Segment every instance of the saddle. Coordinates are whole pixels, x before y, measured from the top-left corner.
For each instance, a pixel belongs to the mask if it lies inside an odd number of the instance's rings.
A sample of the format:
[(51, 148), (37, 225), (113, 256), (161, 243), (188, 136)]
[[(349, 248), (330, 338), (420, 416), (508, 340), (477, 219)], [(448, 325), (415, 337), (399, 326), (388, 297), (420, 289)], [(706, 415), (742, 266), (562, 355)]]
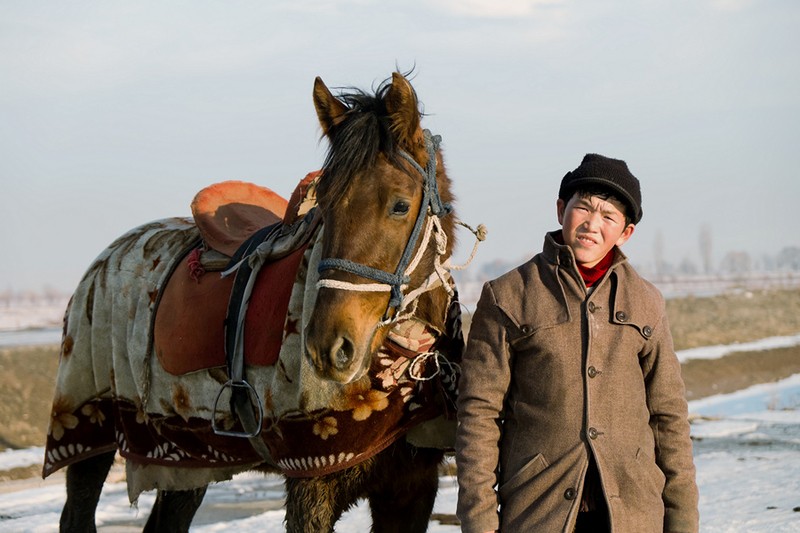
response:
[(200, 233), (200, 241), (184, 252), (160, 292), (152, 330), (154, 349), (162, 367), (168, 372), (177, 375), (213, 368), (226, 366), (226, 318), (231, 308), (239, 304), (234, 286), (237, 276), (221, 276), (219, 272), (243, 263), (247, 255), (257, 248), (264, 265), (257, 271), (243, 323), (245, 364), (269, 367), (277, 361), (286, 328), (296, 328), (286, 317), (291, 292), (299, 266), (311, 235), (319, 222), (315, 207), (315, 187), (319, 171), (308, 174), (298, 185), (288, 201), (268, 188), (240, 181), (227, 181), (206, 187), (196, 195), (191, 205), (195, 221)]

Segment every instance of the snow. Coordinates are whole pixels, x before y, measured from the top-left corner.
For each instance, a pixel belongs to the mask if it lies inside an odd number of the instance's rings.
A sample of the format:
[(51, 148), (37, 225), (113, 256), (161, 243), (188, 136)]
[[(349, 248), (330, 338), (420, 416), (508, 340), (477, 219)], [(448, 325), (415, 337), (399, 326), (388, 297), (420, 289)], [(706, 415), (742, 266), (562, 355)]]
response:
[[(719, 395), (690, 402), (697, 478), (700, 489), (701, 530), (705, 532), (800, 532), (800, 522), (800, 467), (800, 373), (775, 383), (759, 385), (731, 394)], [(227, 482), (210, 486), (192, 528), (192, 532), (207, 533), (237, 530), (280, 531), (283, 527), (283, 484), (278, 476), (244, 473)], [(55, 532), (65, 496), (62, 478), (57, 475), (54, 481), (33, 481), (25, 488), (4, 494), (0, 500), (0, 530), (7, 532)], [(152, 492), (143, 495), (135, 508), (129, 505), (124, 482), (118, 479), (107, 482), (98, 509), (97, 521), (100, 531), (127, 531), (121, 525), (142, 527), (154, 499)], [(41, 463), (42, 447), (0, 453), (0, 470)], [(367, 531), (370, 524), (368, 504), (362, 503), (344, 515), (336, 529), (341, 532)], [(434, 513), (453, 514), (456, 506), (457, 486), (454, 477), (442, 477)], [(457, 532), (460, 528), (433, 521), (429, 529), (431, 533)]]
[[(695, 461), (700, 492), (701, 532), (800, 532), (800, 378), (799, 374), (775, 383), (757, 385), (735, 393), (714, 396), (690, 402)], [(231, 481), (210, 486), (193, 524), (191, 532), (204, 533), (228, 531), (283, 531), (283, 480), (277, 476), (243, 472)], [(0, 483), (0, 531), (11, 533), (55, 533), (65, 497), (63, 473), (59, 472), (46, 480), (32, 479)], [(130, 506), (120, 466), (116, 466), (104, 487), (97, 513), (99, 532), (139, 531), (144, 524), (155, 497), (153, 493), (142, 494), (137, 506)], [(27, 344), (48, 344), (60, 342), (60, 323), (64, 305), (52, 305), (47, 312), (23, 311), (24, 319), (10, 317), (12, 313), (0, 308), (0, 347)], [(738, 351), (755, 351), (800, 345), (798, 334), (732, 345), (704, 347), (677, 352), (680, 360), (720, 358)], [(42, 464), (43, 447), (0, 452), (0, 472)], [(368, 531), (371, 523), (368, 504), (362, 502), (343, 516), (337, 526), (339, 532)], [(458, 485), (453, 477), (442, 477), (434, 513), (455, 514)], [(431, 521), (430, 533), (451, 533), (459, 531), (459, 527)]]
[(9, 302), (0, 307), (0, 332), (28, 329), (51, 328), (58, 326), (62, 323), (68, 300), (64, 298), (59, 298), (48, 302), (28, 301), (19, 301)]
[(800, 345), (800, 334), (771, 337), (750, 342), (738, 343), (727, 345), (718, 345), (695, 348), (678, 351), (677, 354), (679, 359), (682, 363), (692, 359), (717, 359), (736, 352), (753, 351), (760, 351), (791, 347)]
[(23, 301), (17, 301), (0, 306), (0, 348), (18, 346), (59, 344), (61, 340), (62, 323), (67, 305), (67, 299), (61, 298), (51, 302)]

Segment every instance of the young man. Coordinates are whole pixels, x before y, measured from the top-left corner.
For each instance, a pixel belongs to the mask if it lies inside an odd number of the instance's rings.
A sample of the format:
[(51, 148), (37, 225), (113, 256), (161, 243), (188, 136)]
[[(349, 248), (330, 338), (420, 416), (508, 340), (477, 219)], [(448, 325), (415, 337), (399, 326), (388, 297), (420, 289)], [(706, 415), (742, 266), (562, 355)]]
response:
[(634, 271), (619, 248), (631, 237), (642, 215), (640, 185), (623, 161), (588, 153), (578, 168), (562, 178), (556, 210), (562, 229), (545, 235), (544, 250), (522, 266), (485, 285), (471, 325), (459, 392), (459, 426), (456, 444), (459, 486), (458, 515), (465, 533), (501, 530), (505, 532), (609, 531), (618, 532), (694, 532), (698, 530), (698, 495), (681, 370), (674, 351), (662, 294)]

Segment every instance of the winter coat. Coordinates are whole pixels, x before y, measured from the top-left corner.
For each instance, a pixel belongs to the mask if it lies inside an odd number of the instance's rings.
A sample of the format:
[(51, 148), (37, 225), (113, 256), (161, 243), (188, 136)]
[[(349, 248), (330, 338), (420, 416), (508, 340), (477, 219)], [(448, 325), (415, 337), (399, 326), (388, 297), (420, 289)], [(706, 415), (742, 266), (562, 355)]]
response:
[(541, 254), (512, 271), (485, 285), (471, 325), (459, 389), (459, 425), (456, 446), (459, 486), (458, 515), (465, 533), (499, 529), (505, 532), (572, 532), (575, 523), (591, 453), (595, 458), (613, 532), (693, 532), (698, 530), (698, 496), (681, 371), (673, 346), (663, 298), (656, 288), (637, 274), (619, 249), (608, 273), (587, 292), (570, 247), (557, 244), (549, 233)]

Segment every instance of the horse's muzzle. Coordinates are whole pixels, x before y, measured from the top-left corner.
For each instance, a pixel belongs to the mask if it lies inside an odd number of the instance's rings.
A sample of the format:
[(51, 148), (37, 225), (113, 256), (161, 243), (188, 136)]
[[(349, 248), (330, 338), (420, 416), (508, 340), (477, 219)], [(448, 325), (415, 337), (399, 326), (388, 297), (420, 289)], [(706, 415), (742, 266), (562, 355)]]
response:
[(331, 343), (315, 343), (312, 337), (306, 339), (306, 355), (312, 363), (317, 373), (321, 378), (342, 383), (348, 383), (361, 377), (363, 373), (362, 365), (358, 363), (355, 345), (346, 335), (336, 337)]

